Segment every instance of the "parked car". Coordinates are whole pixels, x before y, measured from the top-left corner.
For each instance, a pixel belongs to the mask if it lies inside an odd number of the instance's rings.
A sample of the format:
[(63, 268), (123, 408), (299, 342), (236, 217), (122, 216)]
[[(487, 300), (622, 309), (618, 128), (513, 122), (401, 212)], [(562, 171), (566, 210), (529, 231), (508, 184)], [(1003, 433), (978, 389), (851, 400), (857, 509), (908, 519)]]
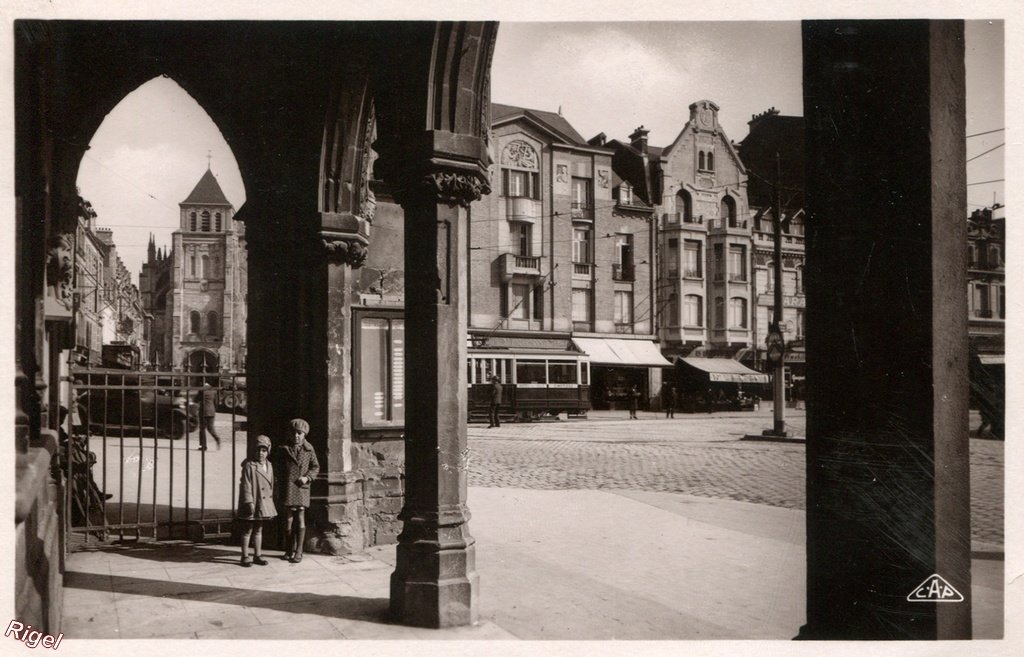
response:
[(144, 436), (181, 438), (198, 427), (199, 406), (188, 402), (183, 389), (168, 386), (166, 381), (158, 381), (156, 377), (142, 372), (129, 372), (111, 368), (91, 370), (72, 374), (79, 383), (76, 387), (81, 421), (87, 425), (90, 433), (113, 437)]
[(240, 414), (247, 414), (246, 378), (243, 376), (224, 376), (220, 378), (217, 399), (217, 404), (218, 410)]

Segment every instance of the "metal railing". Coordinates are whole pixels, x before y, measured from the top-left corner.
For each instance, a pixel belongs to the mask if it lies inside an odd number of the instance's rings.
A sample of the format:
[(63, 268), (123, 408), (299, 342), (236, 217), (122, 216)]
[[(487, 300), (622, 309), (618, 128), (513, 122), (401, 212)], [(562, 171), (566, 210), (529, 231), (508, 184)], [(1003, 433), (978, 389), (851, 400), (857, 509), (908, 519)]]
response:
[(633, 265), (613, 264), (612, 267), (612, 279), (618, 281), (631, 281), (635, 280), (635, 269)]
[(583, 263), (573, 262), (573, 273), (578, 275), (589, 276), (591, 275), (593, 268), (593, 263)]
[[(123, 540), (209, 539), (230, 537), (235, 508), (239, 465), (248, 453), (244, 422), (238, 418), (247, 411), (244, 374), (127, 370), (73, 367), (68, 378), (69, 399), (74, 400), (66, 431), (62, 426), (59, 465), (65, 479), (64, 516), (71, 549), (116, 537)], [(203, 413), (203, 395), (214, 404), (218, 412), (209, 428)], [(208, 450), (195, 451), (209, 432)], [(220, 438), (214, 452), (213, 434)]]

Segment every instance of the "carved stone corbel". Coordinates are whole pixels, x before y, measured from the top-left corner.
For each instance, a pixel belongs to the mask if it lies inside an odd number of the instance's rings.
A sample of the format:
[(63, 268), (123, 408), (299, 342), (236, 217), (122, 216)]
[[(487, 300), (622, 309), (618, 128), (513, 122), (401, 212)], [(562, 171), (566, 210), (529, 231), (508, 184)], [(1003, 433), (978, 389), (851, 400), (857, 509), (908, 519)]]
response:
[(484, 177), (473, 173), (440, 171), (428, 174), (419, 180), (424, 192), (433, 195), (438, 203), (442, 203), (453, 207), (457, 205), (468, 208), (472, 202), (480, 200), (483, 195), (489, 194), (491, 190), (489, 181)]
[(73, 239), (71, 233), (63, 233), (54, 237), (51, 241), (47, 254), (46, 274), (47, 284), (54, 288), (54, 298), (70, 311), (73, 305), (73, 289), (74, 279), (73, 256)]
[(367, 243), (358, 237), (342, 237), (335, 235), (329, 235), (321, 234), (322, 241), (328, 261), (334, 264), (346, 264), (355, 269), (363, 266), (368, 254)]

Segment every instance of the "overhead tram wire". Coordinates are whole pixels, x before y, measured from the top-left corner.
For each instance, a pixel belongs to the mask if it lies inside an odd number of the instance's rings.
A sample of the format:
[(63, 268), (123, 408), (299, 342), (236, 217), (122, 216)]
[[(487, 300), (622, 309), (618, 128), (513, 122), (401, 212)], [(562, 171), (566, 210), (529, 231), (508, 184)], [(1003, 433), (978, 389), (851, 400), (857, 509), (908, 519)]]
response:
[(994, 133), (1005, 131), (1005, 128), (999, 128), (995, 129), (968, 135), (964, 138), (971, 138)]
[(965, 163), (968, 163), (990, 153), (1004, 146), (1005, 146), (1005, 142), (1004, 142), (981, 153), (977, 155), (971, 157), (966, 160)]

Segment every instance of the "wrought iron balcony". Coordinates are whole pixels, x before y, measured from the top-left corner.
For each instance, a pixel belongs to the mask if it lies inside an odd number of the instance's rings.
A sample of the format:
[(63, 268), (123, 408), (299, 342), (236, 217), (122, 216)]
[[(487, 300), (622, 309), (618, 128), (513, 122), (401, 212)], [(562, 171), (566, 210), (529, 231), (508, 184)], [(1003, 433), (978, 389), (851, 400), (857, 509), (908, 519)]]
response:
[(618, 281), (635, 281), (635, 269), (633, 265), (613, 264), (612, 269), (612, 279)]
[(582, 276), (587, 277), (591, 277), (593, 270), (593, 263), (587, 263), (573, 262), (573, 271), (574, 275)]

